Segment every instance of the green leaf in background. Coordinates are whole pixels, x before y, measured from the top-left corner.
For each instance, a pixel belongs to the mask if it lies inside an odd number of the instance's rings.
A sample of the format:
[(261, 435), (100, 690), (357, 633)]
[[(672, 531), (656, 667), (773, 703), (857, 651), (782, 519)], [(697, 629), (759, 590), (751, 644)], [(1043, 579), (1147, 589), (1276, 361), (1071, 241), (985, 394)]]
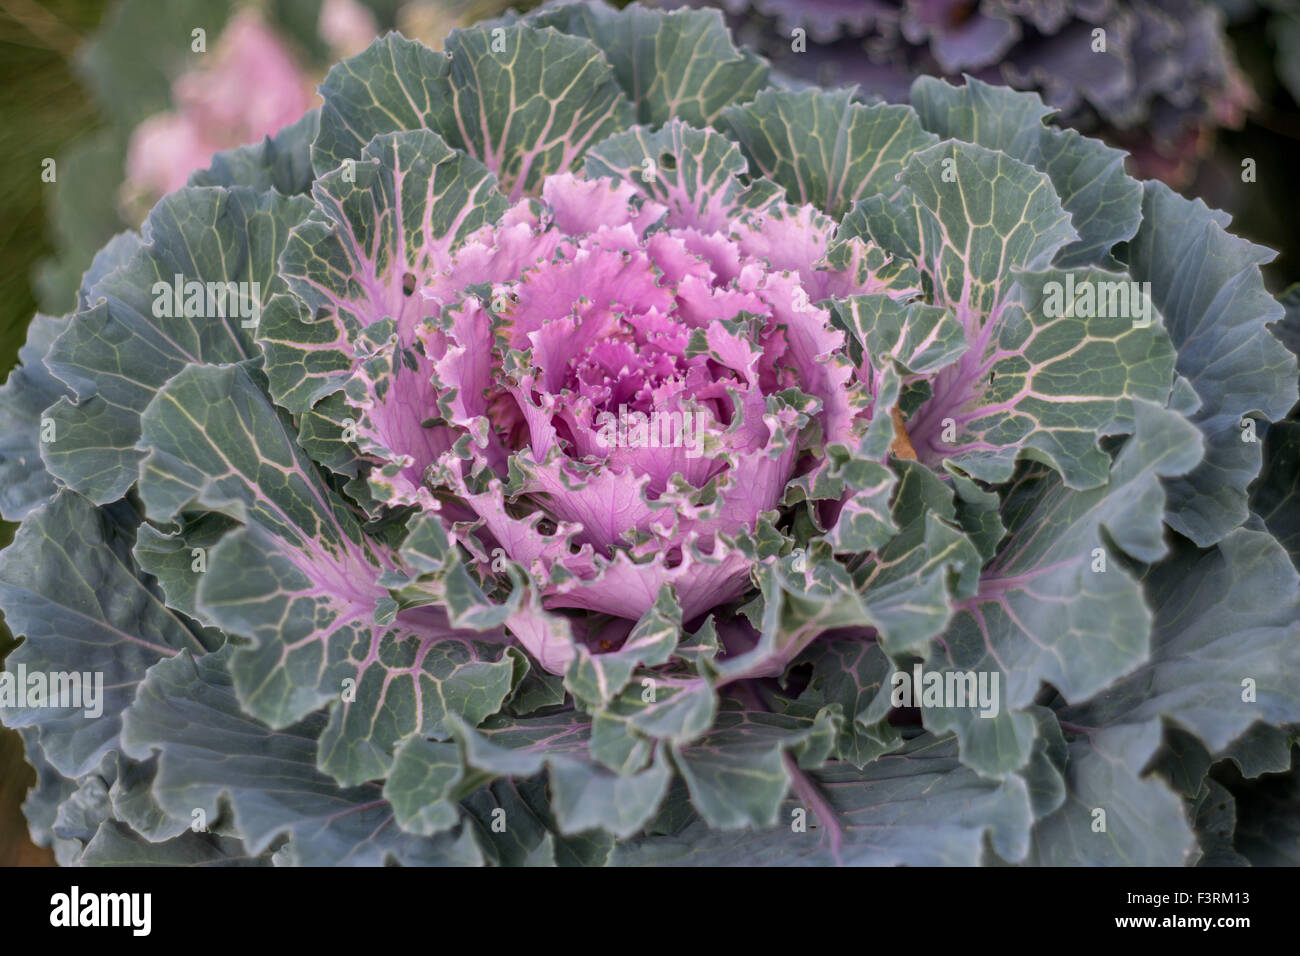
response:
[(61, 314), (85, 306), (76, 299), (78, 287), (90, 285), (81, 278), (98, 251), (116, 235), (129, 227), (118, 207), (118, 189), (123, 179), (125, 146), (121, 134), (107, 129), (87, 137), (56, 158), (60, 177), (50, 188), (47, 201), (49, 227), (59, 255), (39, 262), (33, 276), (33, 286), (43, 310)]
[(107, 19), (81, 57), (81, 70), (100, 107), (121, 129), (130, 129), (149, 116), (169, 108), (171, 83), (203, 55), (192, 50), (192, 30), (202, 27), (210, 44), (217, 38), (233, 10), (230, 0), (178, 0), (161, 5), (142, 3), (120, 3)]

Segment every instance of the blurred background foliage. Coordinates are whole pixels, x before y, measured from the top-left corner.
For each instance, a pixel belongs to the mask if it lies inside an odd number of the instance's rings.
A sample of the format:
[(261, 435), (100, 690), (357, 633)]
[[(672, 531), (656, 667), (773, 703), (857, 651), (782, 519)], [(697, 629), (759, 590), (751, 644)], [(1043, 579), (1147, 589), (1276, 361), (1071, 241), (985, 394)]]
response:
[[(5, 175), (0, 178), (0, 334), (0, 363), (6, 370), (12, 366), (37, 302), (31, 279), (36, 262), (55, 250), (44, 219), (52, 185), (41, 182), (42, 159), (60, 156), (71, 144), (105, 125), (75, 72), (74, 61), (81, 41), (100, 22), (105, 5), (97, 0), (52, 0), (39, 4), (29, 0), (0, 1), (0, 155), (5, 156)], [(22, 739), (12, 731), (0, 730), (0, 865), (53, 863), (52, 853), (31, 846), (19, 807), (34, 775), (24, 761)], [(0, 658), (14, 645), (7, 629), (0, 629)], [(0, 545), (8, 545), (15, 526), (0, 522)]]
[[(143, 120), (173, 108), (174, 82), (197, 64), (189, 45), (192, 28), (204, 26), (211, 50), (234, 11), (252, 6), (283, 42), (307, 81), (318, 82), (337, 52), (318, 30), (323, 0), (0, 0), (0, 152), (5, 164), (0, 193), (0, 368), (12, 368), (31, 316), (38, 310), (59, 315), (72, 308), (79, 279), (94, 253), (117, 232), (138, 226), (148, 205), (129, 201), (123, 187), (131, 134)], [(1280, 253), (1264, 270), (1271, 289), (1278, 293), (1300, 276), (1300, 218), (1295, 213), (1293, 164), (1300, 138), (1300, 5), (1290, 0), (1214, 0), (1223, 17), (1224, 45), (1254, 91), (1250, 109), (1197, 144), (1193, 162), (1169, 165), (1171, 185), (1233, 215), (1235, 231)], [(810, 22), (806, 67), (817, 68), (819, 35), (825, 60), (856, 65), (871, 38), (851, 34), (853, 19), (819, 32), (811, 27), (812, 19), (833, 9), (889, 7), (883, 0), (725, 0), (721, 3), (690, 0), (692, 5), (722, 7), (738, 36), (773, 56), (780, 70), (793, 22)], [(366, 7), (378, 31), (397, 28), (438, 48), (448, 29), (497, 15), (509, 5), (524, 11), (538, 3), (495, 0), (352, 0)], [(20, 805), (34, 776), (24, 760), (21, 737), (0, 728), (0, 865), (53, 864), (52, 854), (29, 843)], [(949, 27), (959, 27), (989, 3), (1018, 8), (1023, 0), (942, 0)], [(42, 163), (56, 159), (57, 182), (42, 182)], [(1242, 159), (1255, 159), (1256, 181), (1242, 182)], [(1116, 145), (1130, 146), (1142, 124), (1111, 138)], [(0, 662), (15, 642), (0, 623)], [(10, 542), (15, 526), (0, 522), (0, 548)], [(1191, 0), (1147, 0), (1185, 5)], [(658, 6), (677, 6), (683, 0), (666, 0)], [(914, 62), (912, 50), (900, 62)]]

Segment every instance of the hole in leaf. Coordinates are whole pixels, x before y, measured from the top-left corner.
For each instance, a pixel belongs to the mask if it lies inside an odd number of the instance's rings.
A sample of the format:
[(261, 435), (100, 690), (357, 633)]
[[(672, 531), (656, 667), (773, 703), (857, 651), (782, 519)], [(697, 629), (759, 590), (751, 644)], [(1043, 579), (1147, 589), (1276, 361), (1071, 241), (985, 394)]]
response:
[(811, 663), (796, 665), (789, 671), (787, 677), (788, 682), (787, 692), (796, 697), (811, 685), (813, 674), (813, 667)]
[(676, 169), (676, 159), (671, 153), (663, 152), (658, 156), (657, 164), (659, 168), (671, 171)]
[(954, 29), (963, 25), (975, 14), (978, 4), (971, 2), (956, 3), (948, 10), (946, 15), (947, 27)]
[(403, 291), (406, 296), (411, 296), (415, 290), (416, 280), (414, 274), (408, 272), (403, 275), (402, 283)]

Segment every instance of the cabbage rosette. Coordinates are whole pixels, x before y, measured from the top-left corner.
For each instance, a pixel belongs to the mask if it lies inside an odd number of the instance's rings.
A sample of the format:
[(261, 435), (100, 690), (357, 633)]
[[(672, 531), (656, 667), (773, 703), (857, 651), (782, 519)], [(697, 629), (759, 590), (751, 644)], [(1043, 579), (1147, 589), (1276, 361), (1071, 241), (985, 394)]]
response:
[(4, 689), (0, 717), (21, 732), (40, 779), (25, 808), (35, 837), (68, 863), (439, 864), (1178, 864), (1210, 858), (1276, 862), (1255, 843), (1224, 844), (1225, 761), (1248, 780), (1287, 769), (1300, 710), (1292, 455), (1279, 425), (1298, 396), (1283, 307), (1265, 291), (1258, 266), (1272, 254), (1231, 234), (1225, 216), (1123, 172), (1123, 153), (1054, 125), (1039, 97), (979, 83), (917, 79), (907, 105), (863, 102), (853, 91), (774, 87), (763, 59), (734, 45), (716, 12), (562, 3), (451, 34), (442, 53), (392, 33), (330, 70), (321, 107), (266, 141), (226, 153), (98, 254), (69, 316), (39, 316), (1, 397), (0, 512), (22, 524), (0, 559), (0, 607), (18, 637), (3, 675), (103, 674), (98, 716)]

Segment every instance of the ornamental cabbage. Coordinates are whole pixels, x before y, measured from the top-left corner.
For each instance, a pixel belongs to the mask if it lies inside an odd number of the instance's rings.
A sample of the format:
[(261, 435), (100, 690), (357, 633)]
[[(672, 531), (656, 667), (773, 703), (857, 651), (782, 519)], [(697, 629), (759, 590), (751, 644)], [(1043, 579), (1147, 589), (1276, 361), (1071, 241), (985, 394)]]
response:
[(22, 525), (0, 559), (0, 607), (21, 645), (6, 658), (0, 716), (21, 732), (40, 779), (25, 807), (34, 838), (70, 864), (984, 864), (1275, 862), (1266, 840), (1224, 837), (1225, 766), (1247, 781), (1288, 769), (1300, 710), (1300, 590), (1285, 460), (1260, 453), (1297, 398), (1297, 365), (1258, 269), (1272, 254), (1231, 234), (1227, 216), (1125, 175), (1121, 151), (1055, 126), (1037, 94), (920, 77), (905, 104), (864, 103), (852, 91), (773, 87), (765, 60), (733, 44), (718, 12), (561, 3), (451, 34), (442, 53), (392, 32), (332, 69), (319, 90), (324, 104), (264, 142), (223, 153), (97, 254), (70, 315), (35, 317), (21, 361), (1, 392), (0, 512)]
[[(864, 93), (906, 103), (911, 81), (920, 74), (959, 78), (964, 74), (1040, 93), (1063, 123), (1130, 151), (1130, 165), (1142, 174), (1181, 188), (1190, 184), (1220, 129), (1240, 129), (1248, 112), (1260, 106), (1251, 82), (1239, 64), (1224, 21), (1250, 8), (1250, 4), (1189, 0), (1065, 0), (1048, 3), (1019, 0), (897, 0), (865, 3), (858, 0), (725, 0), (721, 5), (738, 37), (771, 58), (776, 71), (792, 84), (860, 85)], [(715, 6), (702, 0), (655, 0), (656, 6)]]

